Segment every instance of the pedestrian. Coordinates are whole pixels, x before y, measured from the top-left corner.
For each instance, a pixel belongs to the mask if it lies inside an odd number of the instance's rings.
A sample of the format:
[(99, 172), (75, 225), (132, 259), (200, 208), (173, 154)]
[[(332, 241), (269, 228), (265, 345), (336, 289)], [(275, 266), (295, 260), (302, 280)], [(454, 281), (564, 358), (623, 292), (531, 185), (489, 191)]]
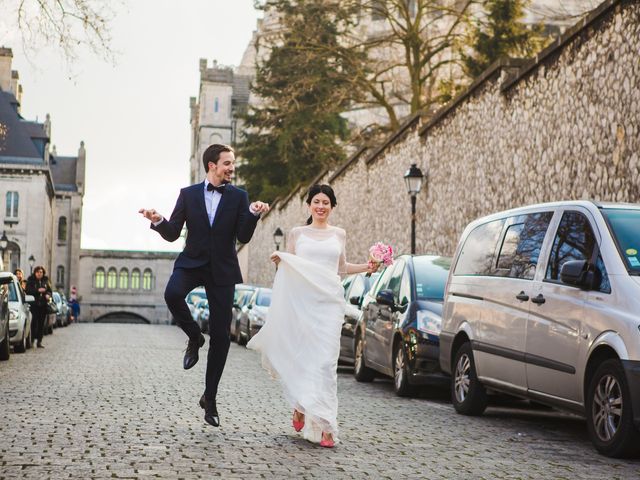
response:
[(77, 296), (77, 290), (75, 286), (71, 286), (70, 292), (70, 296), (68, 304), (71, 309), (72, 314), (71, 315), (71, 322), (79, 322), (80, 306)]
[(37, 341), (37, 348), (44, 348), (42, 341), (45, 328), (45, 322), (48, 314), (47, 305), (52, 296), (52, 290), (47, 276), (44, 267), (40, 266), (36, 266), (27, 281), (26, 293), (33, 296), (35, 300), (30, 307), (32, 315), (33, 335)]
[(23, 300), (24, 300), (26, 287), (26, 280), (24, 279), (24, 275), (23, 271), (19, 268), (15, 268), (14, 274), (16, 277), (22, 293)]
[(152, 222), (151, 228), (156, 231), (166, 240), (171, 242), (179, 239), (185, 221), (189, 231), (183, 252), (178, 255), (164, 294), (167, 305), (176, 322), (189, 338), (183, 362), (183, 369), (191, 369), (198, 360), (198, 351), (205, 341), (199, 326), (193, 319), (185, 300), (188, 293), (196, 287), (204, 285), (211, 312), (209, 323), (210, 342), (207, 361), (205, 389), (199, 403), (205, 411), (205, 421), (218, 428), (220, 422), (216, 401), (218, 386), (225, 364), (230, 344), (229, 330), (231, 321), (235, 284), (243, 282), (236, 252), (236, 240), (246, 244), (252, 237), (260, 215), (270, 210), (268, 204), (259, 201), (249, 204), (247, 192), (229, 184), (235, 169), (234, 149), (226, 145), (214, 144), (206, 149), (203, 155), (203, 163), (206, 174), (204, 182), (182, 188), (169, 221), (153, 209), (140, 209), (139, 212)]
[(370, 263), (358, 264), (347, 263), (345, 253), (346, 231), (328, 224), (328, 219), (337, 202), (334, 192), (329, 185), (315, 185), (310, 188), (306, 202), (311, 214), (306, 226), (292, 228), (287, 238), (286, 252), (275, 251), (270, 258), (278, 268), (274, 281), (270, 308), (264, 326), (250, 341), (246, 347), (262, 352), (262, 364), (273, 377), (280, 379), (286, 398), (293, 409), (293, 425), (296, 431), (303, 431), (304, 438), (331, 449), (337, 441), (337, 363), (340, 350), (340, 338), (345, 308), (342, 285), (338, 274), (373, 273), (379, 267)]

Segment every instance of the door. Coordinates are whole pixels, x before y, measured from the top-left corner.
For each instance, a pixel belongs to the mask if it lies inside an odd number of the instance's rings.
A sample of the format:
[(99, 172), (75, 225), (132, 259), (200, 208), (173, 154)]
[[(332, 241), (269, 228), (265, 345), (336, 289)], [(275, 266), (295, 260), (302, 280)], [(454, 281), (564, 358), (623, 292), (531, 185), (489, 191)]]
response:
[[(530, 390), (571, 401), (579, 401), (582, 397), (581, 391), (582, 381), (576, 374), (580, 352), (583, 347), (583, 321), (588, 292), (561, 282), (560, 273), (563, 263), (572, 260), (591, 260), (600, 237), (589, 218), (590, 214), (585, 210), (570, 210), (563, 213), (551, 245), (545, 270), (540, 281), (536, 281), (536, 291), (533, 296), (527, 332), (526, 352), (528, 386)], [(608, 281), (603, 262), (598, 258), (603, 280), (599, 288), (607, 288)]]

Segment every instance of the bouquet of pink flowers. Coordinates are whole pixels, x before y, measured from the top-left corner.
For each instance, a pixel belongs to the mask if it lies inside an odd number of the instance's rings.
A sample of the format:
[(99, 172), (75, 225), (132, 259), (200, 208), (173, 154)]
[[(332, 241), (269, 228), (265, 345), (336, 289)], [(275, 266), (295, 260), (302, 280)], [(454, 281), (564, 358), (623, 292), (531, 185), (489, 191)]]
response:
[[(380, 242), (378, 242), (369, 248), (369, 259), (368, 263), (370, 267), (374, 267), (378, 268), (382, 265), (387, 266), (393, 264), (393, 249), (390, 245), (386, 245)], [(366, 276), (370, 276), (369, 272)]]

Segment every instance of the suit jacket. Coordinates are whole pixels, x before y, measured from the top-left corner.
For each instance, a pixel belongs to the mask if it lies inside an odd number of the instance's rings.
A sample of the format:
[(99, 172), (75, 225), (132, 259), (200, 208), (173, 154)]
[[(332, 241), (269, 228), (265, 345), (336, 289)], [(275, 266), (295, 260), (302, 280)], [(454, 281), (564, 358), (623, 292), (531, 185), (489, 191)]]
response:
[(152, 229), (158, 231), (165, 240), (172, 242), (178, 239), (186, 221), (187, 235), (184, 249), (175, 261), (174, 268), (196, 268), (210, 263), (214, 285), (231, 285), (243, 282), (236, 252), (236, 240), (245, 243), (249, 242), (255, 230), (259, 217), (250, 213), (248, 196), (246, 192), (230, 184), (226, 185), (216, 211), (212, 226), (210, 225), (204, 198), (204, 182), (181, 189), (174, 209), (169, 220), (164, 219), (158, 226), (151, 225)]

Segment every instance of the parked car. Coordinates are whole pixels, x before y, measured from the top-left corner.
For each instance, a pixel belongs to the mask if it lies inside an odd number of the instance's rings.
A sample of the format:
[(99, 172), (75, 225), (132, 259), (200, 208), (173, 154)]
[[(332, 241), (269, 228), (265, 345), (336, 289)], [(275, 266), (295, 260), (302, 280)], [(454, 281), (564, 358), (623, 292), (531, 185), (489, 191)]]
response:
[(68, 325), (68, 311), (69, 309), (66, 300), (63, 295), (59, 292), (54, 291), (52, 294), (53, 301), (56, 305), (57, 311), (55, 318), (55, 327), (63, 327)]
[(375, 282), (380, 274), (375, 273), (368, 277), (364, 273), (348, 275), (343, 281), (344, 292), (346, 304), (345, 316), (341, 332), (339, 363), (346, 364), (354, 364), (354, 350), (355, 330), (361, 314), (361, 307), (364, 296)]
[(201, 300), (207, 298), (206, 293), (204, 287), (196, 287), (186, 296), (185, 300), (192, 316), (193, 317), (195, 305)]
[(239, 321), (242, 308), (250, 298), (256, 287), (244, 284), (239, 284), (235, 286), (234, 301), (232, 312), (232, 318), (230, 326), (230, 338), (234, 340), (240, 344), (240, 339), (237, 333), (239, 330)]
[[(9, 307), (8, 301), (9, 295), (9, 284), (16, 278), (9, 272), (0, 272), (0, 353), (0, 360), (9, 360), (11, 351), (10, 344), (10, 330)], [(2, 265), (2, 261), (0, 258), (0, 268)]]
[(503, 212), (474, 221), (464, 230), (455, 255), (455, 265), (448, 280), (441, 338), (440, 362), (443, 370), (452, 373), (452, 402), (457, 412), (468, 415), (480, 415), (487, 405), (487, 389), (511, 394), (586, 415), (590, 439), (600, 453), (616, 457), (640, 453), (640, 256), (640, 205), (604, 204), (585, 201), (571, 201), (530, 206)]
[(240, 315), (238, 329), (236, 333), (238, 338), (238, 344), (245, 345), (261, 328), (264, 325), (271, 301), (271, 289), (267, 288), (256, 288), (251, 294), (242, 309)]
[[(18, 280), (13, 275), (12, 282), (8, 284), (9, 332), (10, 330), (10, 342), (16, 353), (23, 353), (28, 349), (32, 347), (32, 318), (29, 303), (36, 301), (32, 295), (25, 295), (18, 283)], [(8, 271), (0, 274), (1, 275), (7, 275)]]
[(202, 333), (208, 333), (209, 308), (208, 301), (206, 298), (198, 301), (194, 306), (192, 314), (194, 320), (200, 327)]
[(362, 313), (355, 335), (355, 357), (354, 374), (357, 381), (366, 382), (372, 381), (377, 373), (393, 377), (396, 395), (405, 396), (413, 395), (416, 386), (445, 381), (439, 366), (439, 338), (444, 291), (451, 262), (449, 257), (426, 255), (415, 256), (403, 255), (395, 260), (394, 264), (384, 270), (374, 287), (365, 296), (362, 306)]

